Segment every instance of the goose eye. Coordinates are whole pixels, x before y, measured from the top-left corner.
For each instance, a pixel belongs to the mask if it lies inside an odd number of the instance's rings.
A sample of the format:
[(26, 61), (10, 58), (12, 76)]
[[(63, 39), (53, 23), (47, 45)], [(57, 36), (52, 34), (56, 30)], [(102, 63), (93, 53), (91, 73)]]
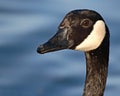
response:
[(92, 21), (89, 19), (84, 19), (82, 20), (80, 25), (85, 28), (87, 28), (91, 26), (92, 25)]

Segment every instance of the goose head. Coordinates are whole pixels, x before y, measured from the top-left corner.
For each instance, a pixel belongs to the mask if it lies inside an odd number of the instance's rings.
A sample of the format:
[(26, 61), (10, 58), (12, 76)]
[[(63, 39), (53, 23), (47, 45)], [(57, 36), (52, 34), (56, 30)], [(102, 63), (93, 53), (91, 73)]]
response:
[(96, 12), (92, 10), (88, 10), (84, 9), (85, 10), (75, 10), (68, 13), (60, 24), (58, 28), (58, 30), (56, 34), (49, 40), (45, 43), (41, 45), (37, 48), (37, 52), (41, 54), (54, 51), (65, 49), (70, 49), (74, 50), (87, 51), (95, 50), (96, 49), (100, 46), (104, 39), (106, 34), (106, 26), (105, 22), (101, 16), (101, 15)]

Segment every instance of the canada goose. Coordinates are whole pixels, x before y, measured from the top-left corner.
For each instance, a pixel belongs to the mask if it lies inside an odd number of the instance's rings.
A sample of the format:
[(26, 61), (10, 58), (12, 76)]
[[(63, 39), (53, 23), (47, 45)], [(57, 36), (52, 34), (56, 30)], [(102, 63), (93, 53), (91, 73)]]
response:
[(82, 9), (84, 10), (74, 10), (67, 14), (61, 23), (58, 28), (58, 32), (49, 40), (44, 44), (39, 46), (37, 50), (38, 53), (43, 54), (43, 53), (55, 51), (63, 49), (70, 49), (83, 51), (85, 52), (86, 62), (86, 78), (84, 88), (83, 96), (103, 96), (106, 84), (108, 70), (109, 52), (109, 30), (105, 22), (100, 14), (95, 11), (86, 9)]

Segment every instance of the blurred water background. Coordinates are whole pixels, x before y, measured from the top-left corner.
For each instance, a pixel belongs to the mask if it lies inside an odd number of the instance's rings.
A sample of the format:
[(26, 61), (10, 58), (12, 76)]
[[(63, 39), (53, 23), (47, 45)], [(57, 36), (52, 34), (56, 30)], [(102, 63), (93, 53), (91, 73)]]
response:
[(57, 30), (58, 25), (62, 20), (66, 13), (72, 10), (79, 9), (92, 9), (98, 11), (104, 18), (111, 32), (111, 40), (109, 74), (107, 82), (107, 88), (106, 86), (105, 96), (119, 96), (120, 92), (120, 67), (119, 63), (120, 55), (120, 50), (119, 52), (120, 46), (119, 44), (120, 40), (120, 32), (119, 34), (120, 26), (120, 4), (119, 6), (120, 1), (112, 0), (55, 0), (0, 0), (0, 96), (82, 96), (84, 84), (86, 68), (84, 56), (83, 52), (68, 50), (59, 51), (42, 55), (36, 53), (36, 49), (39, 44), (43, 43), (53, 36)]

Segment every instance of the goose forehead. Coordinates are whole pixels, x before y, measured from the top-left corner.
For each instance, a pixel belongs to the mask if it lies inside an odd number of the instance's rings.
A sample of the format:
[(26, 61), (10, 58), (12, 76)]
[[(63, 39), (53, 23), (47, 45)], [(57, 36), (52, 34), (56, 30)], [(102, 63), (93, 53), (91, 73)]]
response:
[(65, 17), (61, 23), (60, 23), (59, 27), (61, 28), (68, 27), (68, 28), (72, 26), (76, 26), (76, 28), (79, 23), (79, 26), (77, 27), (80, 27), (80, 22), (84, 19), (88, 19), (92, 20), (90, 18), (84, 17), (85, 18), (81, 17), (76, 17), (78, 16), (74, 17), (76, 16), (73, 16), (69, 17)]
[(70, 27), (70, 23), (68, 19), (66, 18), (65, 17), (61, 23), (60, 22), (59, 28)]

